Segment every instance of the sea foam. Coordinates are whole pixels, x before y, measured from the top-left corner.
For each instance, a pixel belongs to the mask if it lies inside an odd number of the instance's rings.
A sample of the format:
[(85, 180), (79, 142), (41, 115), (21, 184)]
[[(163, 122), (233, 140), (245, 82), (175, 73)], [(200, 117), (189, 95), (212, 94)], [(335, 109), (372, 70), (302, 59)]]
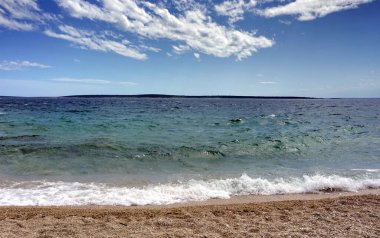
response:
[(144, 205), (151, 204), (158, 205), (178, 203), (190, 201), (203, 201), (208, 199), (217, 198), (227, 199), (234, 195), (264, 195), (298, 193), (309, 193), (318, 192), (325, 189), (335, 189), (345, 191), (357, 191), (361, 189), (372, 188), (380, 188), (380, 179), (354, 179), (335, 175), (327, 176), (320, 175), (308, 176), (306, 175), (300, 178), (270, 180), (259, 178), (252, 178), (245, 174), (238, 178), (222, 179), (217, 179), (205, 181), (199, 180), (193, 180), (183, 183), (154, 185), (137, 188), (138, 187), (117, 187), (104, 184), (87, 183), (45, 182), (38, 181), (34, 182), (14, 183), (10, 185), (0, 187), (0, 205), (9, 205), (24, 206), (28, 205), (47, 206), (51, 205), (55, 206), (68, 205), (123, 205), (127, 206), (136, 205)]
[(371, 173), (376, 173), (380, 172), (380, 169), (350, 169), (353, 171), (363, 171)]

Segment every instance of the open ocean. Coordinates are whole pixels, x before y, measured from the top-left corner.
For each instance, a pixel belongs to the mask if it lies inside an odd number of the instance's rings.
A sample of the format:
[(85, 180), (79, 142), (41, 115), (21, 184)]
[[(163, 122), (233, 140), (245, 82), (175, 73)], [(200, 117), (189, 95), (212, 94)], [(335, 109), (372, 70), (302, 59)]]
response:
[(369, 188), (380, 188), (380, 99), (268, 99), (192, 98), (5, 98), (0, 98), (0, 205), (127, 205), (168, 204), (177, 202), (196, 201), (214, 198), (228, 198), (234, 195), (262, 194), (311, 193), (325, 190), (352, 191)]

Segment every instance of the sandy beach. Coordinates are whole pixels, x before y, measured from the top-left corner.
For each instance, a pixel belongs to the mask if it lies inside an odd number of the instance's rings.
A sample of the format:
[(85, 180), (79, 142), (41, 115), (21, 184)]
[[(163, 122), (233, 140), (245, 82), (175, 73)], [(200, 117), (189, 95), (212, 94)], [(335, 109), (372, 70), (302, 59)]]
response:
[(380, 237), (380, 189), (373, 189), (354, 193), (332, 193), (297, 195), (255, 196), (240, 196), (225, 200), (212, 200), (201, 202), (163, 206), (136, 206), (132, 207), (114, 206), (19, 207), (0, 207), (0, 237)]

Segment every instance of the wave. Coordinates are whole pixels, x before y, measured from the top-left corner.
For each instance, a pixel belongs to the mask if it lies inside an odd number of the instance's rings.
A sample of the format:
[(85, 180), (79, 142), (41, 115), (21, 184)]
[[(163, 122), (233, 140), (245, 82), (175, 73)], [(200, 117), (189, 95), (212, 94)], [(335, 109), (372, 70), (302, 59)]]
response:
[(353, 171), (363, 171), (367, 172), (374, 173), (380, 172), (380, 169), (350, 169)]
[(116, 187), (104, 184), (87, 183), (48, 182), (44, 181), (22, 182), (8, 184), (0, 186), (0, 205), (30, 206), (28, 205), (47, 206), (78, 205), (123, 205), (127, 206), (136, 205), (160, 205), (187, 202), (190, 201), (202, 201), (214, 198), (226, 199), (236, 195), (266, 195), (296, 193), (315, 193), (323, 191), (357, 191), (361, 189), (372, 188), (380, 188), (380, 179), (355, 179), (333, 175), (329, 176), (317, 175), (309, 176), (305, 175), (301, 178), (281, 179), (270, 180), (259, 178), (252, 178), (244, 173), (240, 178), (220, 179), (215, 179), (206, 181), (198, 180), (191, 180), (184, 183), (153, 185), (139, 188), (135, 187)]

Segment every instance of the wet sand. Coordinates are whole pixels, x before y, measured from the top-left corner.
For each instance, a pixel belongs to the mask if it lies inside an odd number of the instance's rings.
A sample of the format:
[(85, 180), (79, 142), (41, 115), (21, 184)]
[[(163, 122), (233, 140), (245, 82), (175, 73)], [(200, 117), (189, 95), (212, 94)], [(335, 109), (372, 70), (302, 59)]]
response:
[(354, 193), (332, 193), (297, 195), (256, 196), (240, 196), (225, 200), (216, 199), (203, 202), (196, 202), (163, 206), (138, 206), (134, 207), (112, 206), (76, 206), (54, 207), (0, 207), (0, 237), (380, 237), (380, 189), (373, 189)]

